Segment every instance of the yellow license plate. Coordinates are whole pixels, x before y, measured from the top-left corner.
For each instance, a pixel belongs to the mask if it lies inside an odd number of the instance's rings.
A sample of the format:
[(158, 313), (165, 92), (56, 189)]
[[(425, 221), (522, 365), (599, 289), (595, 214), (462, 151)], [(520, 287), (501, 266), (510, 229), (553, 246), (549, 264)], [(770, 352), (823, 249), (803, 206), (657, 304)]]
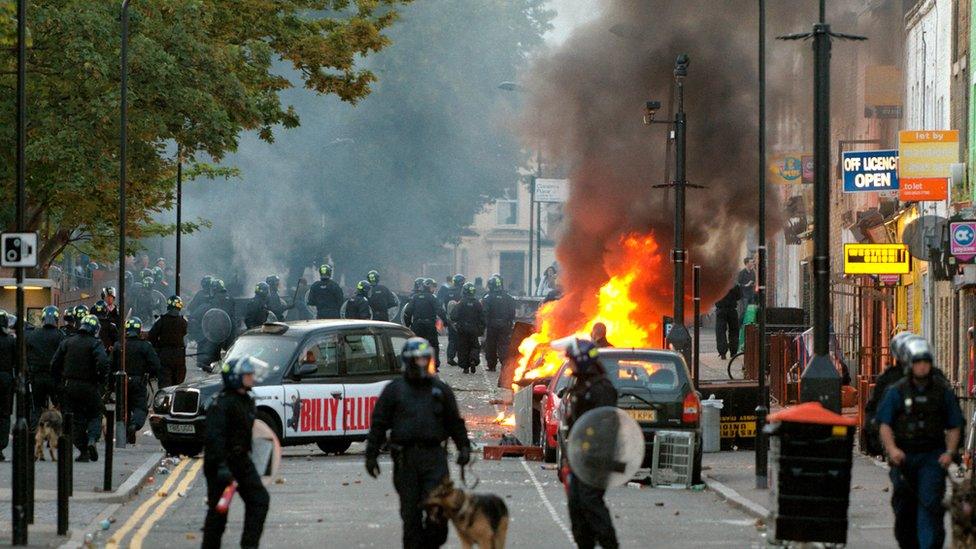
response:
[(656, 410), (631, 409), (626, 411), (635, 421), (642, 422), (656, 422)]

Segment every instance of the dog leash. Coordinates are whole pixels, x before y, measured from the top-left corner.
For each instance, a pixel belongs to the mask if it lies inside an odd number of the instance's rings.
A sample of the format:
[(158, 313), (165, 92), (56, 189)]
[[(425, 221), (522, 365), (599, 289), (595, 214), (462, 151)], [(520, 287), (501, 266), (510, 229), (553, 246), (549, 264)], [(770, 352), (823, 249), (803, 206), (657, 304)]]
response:
[(473, 483), (469, 483), (466, 478), (466, 470), (472, 468), (474, 461), (472, 460), (469, 464), (465, 466), (461, 466), (460, 475), (462, 484), (465, 488), (469, 490), (473, 490), (477, 487), (480, 482), (480, 477), (476, 474), (474, 474), (474, 479)]

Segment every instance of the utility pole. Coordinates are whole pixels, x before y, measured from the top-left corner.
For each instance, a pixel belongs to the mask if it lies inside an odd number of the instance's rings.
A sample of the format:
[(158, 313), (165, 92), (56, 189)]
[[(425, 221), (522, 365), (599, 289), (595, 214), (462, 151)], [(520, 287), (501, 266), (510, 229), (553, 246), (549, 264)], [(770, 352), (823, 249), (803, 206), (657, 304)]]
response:
[(685, 324), (684, 309), (684, 267), (687, 260), (687, 251), (685, 247), (685, 217), (686, 173), (686, 141), (687, 119), (683, 106), (683, 81), (686, 76), (690, 59), (686, 54), (680, 54), (675, 61), (674, 74), (677, 95), (677, 108), (674, 121), (675, 149), (675, 178), (673, 183), (675, 192), (674, 233), (674, 247), (672, 254), (674, 276), (673, 283), (674, 300), (673, 309), (674, 324), (668, 335), (668, 341), (674, 349), (684, 356), (686, 363), (691, 362), (690, 351), (691, 337)]
[(758, 60), (759, 93), (758, 134), (758, 238), (759, 242), (758, 255), (758, 277), (756, 292), (759, 307), (758, 314), (759, 343), (758, 390), (759, 401), (756, 408), (755, 459), (756, 489), (768, 489), (768, 466), (767, 439), (763, 433), (769, 408), (769, 393), (766, 381), (768, 373), (768, 352), (766, 344), (766, 248), (765, 205), (766, 183), (765, 179), (766, 151), (766, 141), (765, 137), (766, 121), (765, 88), (766, 83), (765, 48), (765, 0), (758, 0), (759, 19)]
[[(120, 134), (119, 153), (120, 161), (119, 184), (119, 220), (118, 263), (118, 283), (119, 287), (118, 308), (120, 315), (119, 339), (117, 343), (119, 360), (116, 374), (116, 383), (125, 383), (124, 371), (126, 343), (125, 324), (128, 317), (125, 305), (126, 290), (125, 285), (126, 232), (127, 228), (126, 211), (127, 158), (127, 81), (129, 18), (128, 14), (130, 0), (123, 0), (121, 7), (120, 114)], [(125, 385), (116, 389), (115, 417), (117, 421), (115, 428), (118, 440), (116, 445), (121, 448), (125, 447), (125, 408)], [(113, 445), (107, 440), (106, 448), (105, 467), (106, 490), (110, 490)]]
[(178, 144), (177, 153), (178, 164), (177, 167), (177, 184), (176, 221), (176, 248), (174, 292), (176, 295), (180, 295), (181, 281), (181, 247), (182, 225), (182, 149)]

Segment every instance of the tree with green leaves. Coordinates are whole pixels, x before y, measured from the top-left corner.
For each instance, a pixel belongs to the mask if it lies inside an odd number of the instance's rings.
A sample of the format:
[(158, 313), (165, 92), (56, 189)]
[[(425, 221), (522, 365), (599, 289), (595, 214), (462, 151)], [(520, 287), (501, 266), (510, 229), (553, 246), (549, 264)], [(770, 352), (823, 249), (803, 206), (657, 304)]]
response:
[[(271, 2), (220, 0), (133, 0), (130, 11), (127, 222), (129, 237), (136, 238), (171, 232), (176, 228), (154, 222), (154, 215), (173, 206), (177, 149), (188, 166), (188, 176), (227, 177), (235, 170), (215, 168), (204, 161), (217, 161), (237, 149), (240, 133), (254, 130), (265, 142), (273, 142), (276, 128), (295, 128), (300, 122), (295, 110), (281, 101), (281, 93), (299, 83), (316, 94), (329, 94), (353, 105), (368, 95), (376, 79), (374, 72), (361, 67), (363, 59), (390, 44), (386, 32), (397, 17), (395, 7), (406, 0), (278, 0)], [(27, 125), (27, 230), (41, 232), (40, 264), (47, 267), (67, 246), (80, 241), (94, 254), (111, 257), (117, 234), (120, 49), (119, 2), (114, 0), (31, 0), (28, 13)], [(0, 131), (0, 197), (14, 196), (16, 43), (14, 0), (0, 0), (0, 107), (4, 118)], [(12, 200), (0, 200), (0, 226), (11, 229), (14, 216)], [(293, 78), (282, 76), (275, 63), (288, 64)], [(196, 229), (198, 222), (184, 225), (184, 231)]]

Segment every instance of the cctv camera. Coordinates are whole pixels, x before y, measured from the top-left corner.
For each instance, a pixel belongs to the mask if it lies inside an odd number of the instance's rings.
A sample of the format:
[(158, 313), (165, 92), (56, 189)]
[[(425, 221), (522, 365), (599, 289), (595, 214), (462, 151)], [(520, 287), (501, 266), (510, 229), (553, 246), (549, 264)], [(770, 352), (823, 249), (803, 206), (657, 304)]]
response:
[(661, 103), (658, 101), (647, 101), (645, 105), (644, 123), (649, 124), (653, 121), (654, 117), (661, 107)]

